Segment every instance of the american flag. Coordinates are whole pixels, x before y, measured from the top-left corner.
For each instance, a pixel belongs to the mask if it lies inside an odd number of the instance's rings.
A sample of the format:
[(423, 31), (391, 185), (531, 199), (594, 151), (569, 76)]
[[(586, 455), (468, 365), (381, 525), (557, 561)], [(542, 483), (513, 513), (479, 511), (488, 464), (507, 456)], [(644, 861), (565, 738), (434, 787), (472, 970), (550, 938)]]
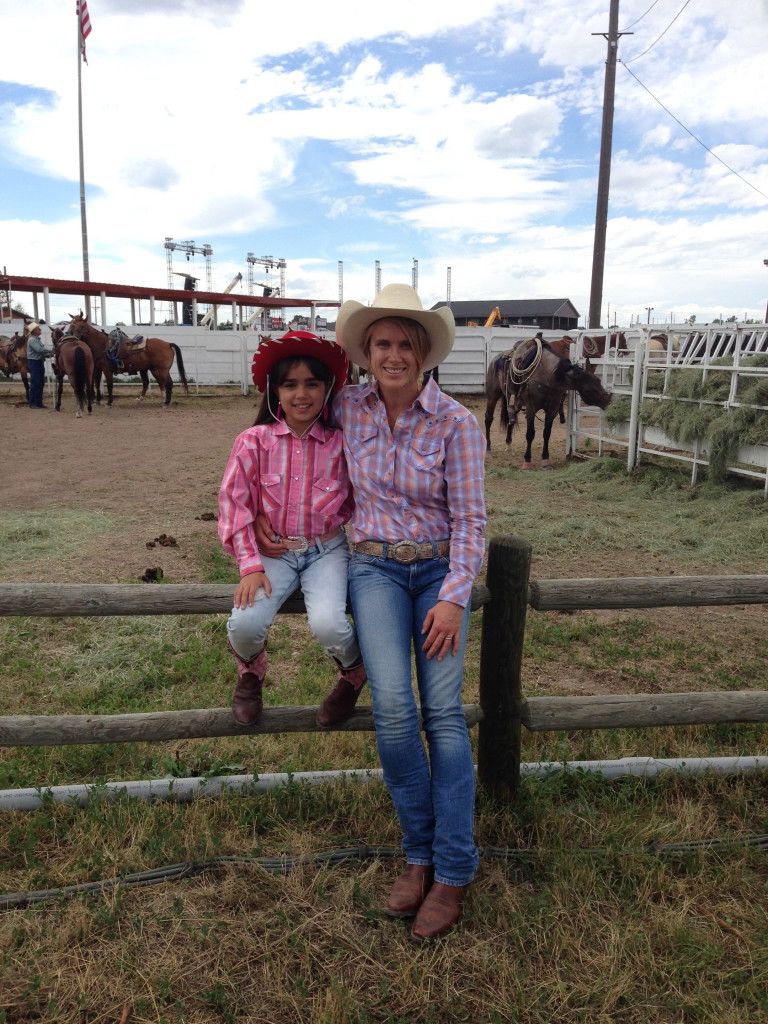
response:
[(83, 60), (87, 64), (86, 51), (86, 40), (92, 29), (86, 0), (78, 0), (77, 5), (77, 12), (80, 30), (80, 49)]

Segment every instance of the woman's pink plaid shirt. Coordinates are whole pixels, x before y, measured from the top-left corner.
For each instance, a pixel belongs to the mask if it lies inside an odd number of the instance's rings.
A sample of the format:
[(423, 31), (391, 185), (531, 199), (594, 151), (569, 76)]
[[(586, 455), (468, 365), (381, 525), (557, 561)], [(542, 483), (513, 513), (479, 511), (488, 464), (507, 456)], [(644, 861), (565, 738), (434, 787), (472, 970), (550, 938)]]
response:
[(347, 463), (356, 502), (349, 528), (353, 542), (366, 540), (423, 542), (450, 539), (450, 566), (439, 598), (464, 607), (470, 600), (472, 583), (482, 567), (486, 518), (484, 495), (484, 460), (487, 443), (476, 420), (470, 412), (446, 394), (430, 378), (411, 407), (399, 416), (394, 433), (390, 432), (384, 404), (380, 401), (376, 384), (344, 387), (336, 399), (335, 412), (342, 426)]

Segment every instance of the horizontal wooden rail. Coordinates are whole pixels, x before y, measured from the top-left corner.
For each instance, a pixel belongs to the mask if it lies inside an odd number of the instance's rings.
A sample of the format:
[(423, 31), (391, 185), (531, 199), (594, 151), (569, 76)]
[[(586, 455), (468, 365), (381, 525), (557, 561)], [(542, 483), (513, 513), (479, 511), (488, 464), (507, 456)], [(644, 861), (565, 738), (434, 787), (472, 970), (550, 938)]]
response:
[[(95, 616), (201, 614), (226, 614), (231, 610), (234, 584), (90, 584), (0, 583), (0, 616)], [(768, 603), (768, 575), (738, 575), (728, 576), (653, 577), (563, 579), (531, 581), (528, 587), (528, 604), (538, 611), (644, 608), (649, 607), (727, 605)], [(490, 601), (490, 589), (483, 584), (472, 588), (472, 611), (477, 610)], [(298, 590), (282, 605), (281, 612), (300, 614), (305, 611), (303, 598)]]
[[(122, 616), (145, 615), (230, 614), (235, 584), (94, 584), (2, 583), (0, 587), (0, 616)], [(301, 592), (297, 591), (281, 605), (281, 612), (301, 614), (306, 610)], [(491, 598), (488, 587), (477, 585), (472, 590), (472, 610), (477, 610)]]
[(758, 722), (768, 721), (768, 692), (761, 690), (754, 691), (700, 692), (657, 694), (606, 695), (582, 697), (538, 697), (525, 699), (521, 706), (521, 722), (531, 731), (606, 729)]
[(538, 611), (561, 610), (616, 609), (673, 606), (696, 606), (768, 603), (768, 575), (737, 575), (731, 576), (641, 577), (624, 578), (539, 580), (529, 584), (529, 604)]
[[(109, 715), (61, 715), (39, 716), (24, 715), (0, 717), (0, 746), (59, 746), (77, 744), (147, 742), (220, 736), (321, 731), (315, 721), (316, 706), (266, 706), (257, 724), (242, 727), (236, 723), (229, 708)], [(373, 717), (369, 706), (355, 709), (350, 718), (326, 731), (374, 731)], [(483, 719), (482, 709), (477, 705), (465, 705), (463, 710), (467, 726), (472, 727)]]

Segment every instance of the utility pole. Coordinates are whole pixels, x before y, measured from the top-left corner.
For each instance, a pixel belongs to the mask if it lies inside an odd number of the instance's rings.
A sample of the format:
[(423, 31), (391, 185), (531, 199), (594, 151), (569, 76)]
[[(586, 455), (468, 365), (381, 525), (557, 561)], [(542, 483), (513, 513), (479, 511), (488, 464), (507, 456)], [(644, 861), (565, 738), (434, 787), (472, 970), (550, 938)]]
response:
[(654, 308), (649, 306), (650, 307), (645, 307), (647, 314), (647, 324), (650, 324), (650, 315)]
[(609, 27), (608, 33), (593, 33), (593, 35), (603, 35), (608, 41), (604, 89), (603, 113), (596, 210), (589, 316), (589, 329), (599, 328), (603, 286), (611, 161), (617, 51), (619, 38), (626, 33), (618, 33), (619, 0), (610, 0)]

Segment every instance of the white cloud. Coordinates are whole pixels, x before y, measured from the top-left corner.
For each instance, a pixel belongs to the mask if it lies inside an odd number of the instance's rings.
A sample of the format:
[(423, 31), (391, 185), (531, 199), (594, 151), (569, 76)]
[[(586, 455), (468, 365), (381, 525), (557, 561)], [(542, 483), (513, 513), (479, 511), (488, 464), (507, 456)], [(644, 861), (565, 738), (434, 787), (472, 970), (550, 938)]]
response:
[[(365, 298), (373, 287), (373, 259), (381, 258), (387, 274), (409, 279), (411, 258), (418, 256), (424, 297), (445, 298), (447, 266), (452, 266), (453, 297), (568, 296), (585, 312), (588, 298), (608, 12), (604, 0), (584, 0), (575, 19), (571, 0), (478, 0), (473, 5), (445, 0), (436, 19), (434, 6), (394, 0), (381, 9), (341, 0), (329, 8), (306, 2), (265, 7), (252, 0), (92, 0), (88, 66), (82, 68), (91, 278), (141, 284), (166, 283), (165, 236), (214, 243), (217, 282), (230, 280), (248, 251), (277, 252), (289, 259), (288, 287), (328, 296), (337, 292), (337, 261), (344, 261), (345, 295)], [(605, 297), (629, 313), (635, 304), (763, 309), (768, 280), (762, 265), (768, 190), (768, 123), (764, 117), (766, 6), (701, 0), (680, 13), (665, 2), (649, 9), (620, 41), (617, 80)], [(0, 0), (5, 38), (35, 38), (34, 60), (26, 47), (4, 47), (0, 101), (0, 261), (16, 272), (77, 277), (81, 273), (74, 10), (53, 0), (25, 6)]]

